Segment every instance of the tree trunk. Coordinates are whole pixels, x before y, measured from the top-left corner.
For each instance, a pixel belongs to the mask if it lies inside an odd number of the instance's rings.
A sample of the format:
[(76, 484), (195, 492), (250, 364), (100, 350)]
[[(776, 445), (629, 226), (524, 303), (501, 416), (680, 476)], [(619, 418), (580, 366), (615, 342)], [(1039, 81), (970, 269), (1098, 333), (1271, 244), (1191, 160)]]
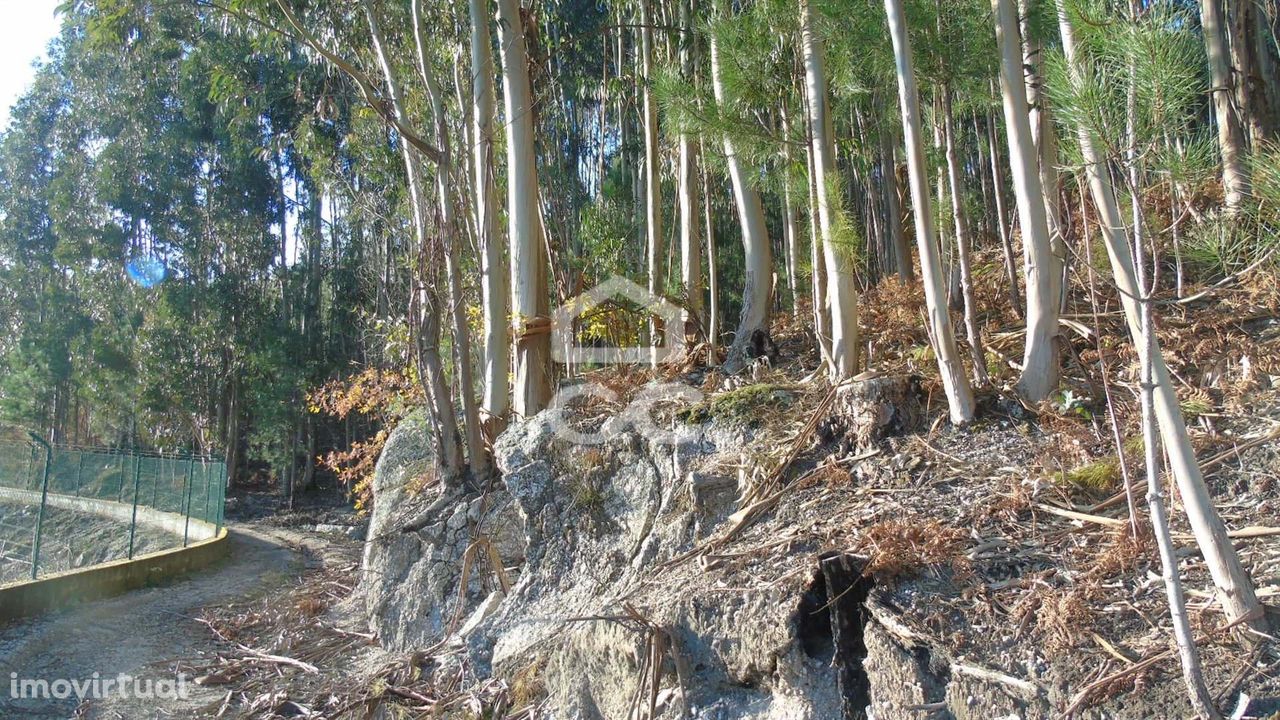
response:
[(1023, 74), (1017, 15), (1012, 0), (993, 0), (997, 38), (1002, 57), (1000, 79), (1014, 189), (1017, 202), (1025, 252), (1029, 262), (1026, 273), (1027, 299), (1026, 307), (1027, 327), (1022, 373), (1018, 385), (1020, 393), (1031, 402), (1043, 401), (1058, 384), (1059, 360), (1057, 348), (1058, 320), (1060, 301), (1060, 276), (1058, 266), (1054, 259), (1046, 214), (1045, 196), (1039, 172), (1039, 163), (1031, 132)]
[(708, 304), (706, 321), (708, 350), (708, 365), (718, 365), (718, 347), (720, 332), (720, 315), (718, 265), (713, 219), (713, 211), (708, 169), (705, 165), (701, 171), (702, 179), (703, 210), (705, 227), (708, 286)]
[[(950, 203), (947, 180), (947, 168), (944, 160), (936, 169), (935, 187), (936, 207), (935, 227), (938, 237), (938, 244), (947, 285), (947, 306), (950, 311), (961, 311), (963, 307), (959, 268), (955, 258), (955, 246), (951, 241), (949, 224), (945, 221), (947, 208)], [(932, 121), (933, 148), (937, 156), (945, 157), (945, 151), (941, 119), (941, 104), (938, 100), (938, 91), (934, 91)]]
[[(653, 38), (651, 0), (640, 0), (641, 70), (644, 141), (645, 153), (644, 176), (645, 198), (645, 224), (648, 268), (648, 291), (655, 298), (663, 291), (661, 253), (663, 236), (662, 197), (659, 167), (658, 128), (657, 106), (651, 87), (653, 80)], [(650, 341), (653, 346), (651, 357), (655, 368), (658, 356), (659, 330), (651, 314), (649, 325)]]
[(859, 345), (857, 317), (857, 296), (850, 255), (853, 249), (839, 247), (836, 242), (835, 229), (837, 209), (832, 207), (832, 202), (839, 202), (840, 197), (833, 197), (832, 184), (835, 168), (835, 157), (828, 106), (823, 52), (815, 33), (809, 0), (800, 0), (800, 28), (802, 51), (806, 75), (806, 92), (808, 100), (808, 116), (814, 156), (814, 183), (817, 189), (819, 225), (822, 242), (824, 263), (827, 273), (827, 298), (831, 319), (831, 373), (834, 380), (839, 381), (857, 374)]
[(1254, 25), (1255, 0), (1239, 0), (1226, 6), (1230, 28), (1230, 60), (1235, 79), (1235, 102), (1247, 130), (1252, 146), (1256, 149), (1267, 136), (1265, 124), (1265, 94), (1260, 95), (1258, 91), (1258, 66), (1253, 42), (1255, 35)]
[(800, 298), (797, 274), (799, 233), (798, 222), (799, 208), (793, 195), (792, 180), (792, 143), (794, 136), (786, 107), (782, 113), (783, 141), (784, 145), (782, 174), (783, 180), (783, 209), (785, 257), (788, 285), (791, 295), (791, 309), (794, 315), (798, 315)]
[[(772, 250), (767, 231), (761, 200), (757, 189), (752, 185), (750, 171), (736, 153), (732, 139), (727, 133), (723, 138), (723, 145), (741, 226), (745, 260), (743, 302), (738, 328), (726, 361), (726, 368), (732, 372), (742, 368), (748, 360), (747, 353), (756, 332), (768, 333), (772, 301)], [(721, 77), (718, 47), (713, 33), (710, 45), (713, 91), (717, 103), (723, 108), (730, 104)], [(716, 0), (717, 13), (723, 15), (724, 0)]]
[(471, 351), (471, 339), (463, 295), (459, 251), (462, 240), (459, 236), (452, 170), (452, 150), (443, 95), (431, 66), (422, 34), (419, 0), (413, 0), (411, 6), (420, 72), (432, 109), (440, 156), (436, 164), (436, 179), (441, 227), (452, 329), (455, 367), (463, 409), (465, 442), (470, 469), (475, 478), (487, 477), (491, 463), (482, 435), (482, 428), (475, 390)]
[[(1022, 38), (1024, 80), (1032, 141), (1036, 149), (1039, 173), (1050, 245), (1054, 276), (1058, 278), (1062, 273), (1066, 257), (1059, 173), (1057, 166), (1058, 144), (1055, 126), (1052, 121), (1044, 89), (1042, 44), (1032, 34), (1029, 0), (1019, 0), (1019, 26)], [(1023, 245), (1028, 275), (1038, 261), (1030, 255), (1031, 246)], [(1060, 295), (1063, 285), (1060, 281), (1054, 285)]]
[[(805, 151), (807, 172), (808, 206), (807, 222), (810, 236), (811, 304), (813, 319), (813, 330), (817, 347), (824, 366), (831, 366), (830, 317), (830, 310), (826, 301), (827, 293), (827, 283), (819, 225), (814, 147), (810, 125), (805, 122)], [(808, 116), (808, 102), (806, 97), (804, 104), (806, 116)]]
[(1012, 231), (1005, 202), (1003, 168), (996, 138), (996, 116), (990, 112), (986, 129), (993, 187), (993, 196), (1006, 273), (1009, 283), (1010, 301), (1017, 315), (1021, 318), (1025, 318), (1025, 311), (1023, 306), (1015, 256), (1012, 240)]
[[(1244, 570), (1204, 483), (1187, 431), (1169, 373), (1155, 338), (1144, 333), (1139, 300), (1141, 292), (1130, 247), (1124, 235), (1124, 225), (1109, 174), (1099, 170), (1106, 167), (1106, 159), (1097, 147), (1095, 138), (1085, 125), (1077, 128), (1086, 173), (1130, 333), (1133, 342), (1146, 350), (1144, 354), (1151, 365), (1148, 386), (1152, 388), (1154, 408), (1165, 450), (1194, 535), (1212, 577), (1229, 623), (1242, 622), (1246, 627), (1259, 632), (1268, 632), (1267, 623), (1251, 582)], [(1079, 82), (1085, 69), (1077, 54), (1073, 35), (1064, 0), (1058, 0), (1058, 14), (1064, 47), (1073, 80)]]
[[(681, 279), (685, 297), (686, 308), (700, 331), (707, 327), (704, 315), (702, 272), (702, 254), (699, 235), (699, 215), (698, 156), (696, 138), (689, 132), (682, 130), (679, 135), (679, 164), (678, 185), (680, 224)], [(680, 52), (683, 74), (687, 82), (693, 80), (695, 67), (693, 25), (691, 0), (678, 0), (680, 4), (680, 26), (685, 31), (680, 40)]]
[(525, 34), (518, 0), (498, 0), (499, 38), (502, 50), (508, 169), (508, 208), (513, 326), (513, 334), (516, 340), (514, 399), (514, 412), (521, 417), (530, 417), (545, 408), (551, 399), (552, 385), (547, 288), (547, 271), (539, 210), (531, 93)]
[(1209, 61), (1212, 99), (1218, 128), (1218, 142), (1222, 160), (1224, 193), (1228, 212), (1233, 213), (1241, 209), (1252, 188), (1245, 160), (1244, 136), (1240, 119), (1232, 106), (1233, 88), (1226, 37), (1220, 0), (1200, 0), (1200, 10), (1203, 34)]
[[(421, 275), (427, 271), (429, 239), (425, 214), (426, 208), (422, 184), (419, 152), (406, 142), (400, 142), (402, 157), (406, 170), (413, 223), (419, 250), (419, 264), (414, 301), (420, 314), (417, 326), (419, 333), (415, 343), (424, 371), (422, 376), (432, 403), (434, 421), (437, 427), (437, 441), (440, 449), (439, 462), (445, 482), (457, 482), (462, 470), (461, 448), (455, 411), (444, 375), (443, 363), (439, 354), (439, 323), (440, 303), (428, 286), (435, 286)], [(364, 8), (370, 28), (373, 47), (386, 81), (388, 98), (397, 122), (408, 126), (408, 117), (403, 105), (401, 88), (386, 53), (378, 18), (370, 3), (366, 0)]]
[(493, 124), (495, 113), (495, 94), (488, 0), (469, 0), (473, 87), (472, 102), (474, 183), (476, 187), (475, 218), (480, 248), (481, 291), (484, 320), (484, 397), (482, 407), (485, 414), (486, 434), (491, 442), (503, 428), (509, 408), (510, 341), (509, 336), (507, 270), (497, 219), (497, 202), (494, 173)]
[(1267, 12), (1262, 12), (1260, 7), (1254, 9), (1254, 45), (1257, 61), (1256, 69), (1257, 73), (1255, 88), (1257, 89), (1255, 103), (1260, 103), (1264, 119), (1265, 140), (1274, 141), (1280, 125), (1280, 67), (1270, 49), (1273, 37)]
[(909, 246), (906, 239), (902, 219), (902, 211), (897, 180), (896, 147), (892, 136), (893, 122), (879, 132), (882, 192), (888, 231), (898, 276), (904, 281), (911, 282), (916, 279)]
[(956, 248), (964, 310), (964, 318), (972, 357), (974, 382), (978, 385), (985, 385), (988, 381), (985, 355), (978, 322), (970, 258), (970, 230), (963, 202), (963, 179), (955, 141), (952, 101), (949, 88), (944, 86), (942, 90), (944, 142), (956, 239)]
[(911, 52), (902, 0), (885, 0), (884, 4), (894, 49), (901, 109), (918, 247), (928, 315), (940, 374), (948, 401), (951, 421), (960, 425), (973, 420), (975, 410), (972, 392), (956, 347), (946, 303), (945, 284), (936, 243), (917, 87), (912, 65)]

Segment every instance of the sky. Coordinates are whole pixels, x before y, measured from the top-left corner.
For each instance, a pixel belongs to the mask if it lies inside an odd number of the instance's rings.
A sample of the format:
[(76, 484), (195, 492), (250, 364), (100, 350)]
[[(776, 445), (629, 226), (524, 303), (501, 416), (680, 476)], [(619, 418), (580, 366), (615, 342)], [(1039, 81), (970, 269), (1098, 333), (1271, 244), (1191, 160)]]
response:
[(60, 21), (53, 12), (61, 0), (0, 0), (0, 129), (7, 128), (10, 108), (29, 86), (34, 74), (32, 61), (45, 58), (46, 47), (57, 33)]

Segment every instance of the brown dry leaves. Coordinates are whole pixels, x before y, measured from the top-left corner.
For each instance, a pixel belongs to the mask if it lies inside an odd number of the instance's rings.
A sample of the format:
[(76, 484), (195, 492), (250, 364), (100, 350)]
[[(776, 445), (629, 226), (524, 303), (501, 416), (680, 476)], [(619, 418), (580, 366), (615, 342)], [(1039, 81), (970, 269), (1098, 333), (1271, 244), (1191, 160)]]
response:
[(971, 566), (962, 553), (968, 537), (962, 530), (944, 525), (935, 519), (885, 520), (871, 526), (860, 536), (856, 549), (857, 553), (869, 558), (863, 571), (865, 575), (872, 575), (881, 580), (889, 580), (913, 574), (926, 567), (947, 563), (957, 575), (968, 575)]

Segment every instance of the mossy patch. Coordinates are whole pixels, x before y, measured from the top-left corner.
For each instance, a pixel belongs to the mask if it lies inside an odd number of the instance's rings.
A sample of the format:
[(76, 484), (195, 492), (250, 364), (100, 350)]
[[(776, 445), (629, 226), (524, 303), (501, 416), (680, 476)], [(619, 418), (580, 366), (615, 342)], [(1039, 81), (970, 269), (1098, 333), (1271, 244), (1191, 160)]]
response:
[(1115, 457), (1107, 457), (1074, 468), (1065, 472), (1060, 472), (1055, 475), (1055, 480), (1061, 485), (1082, 490), (1101, 493), (1110, 491), (1119, 485), (1122, 475), (1119, 460)]
[(683, 411), (679, 415), (680, 419), (691, 424), (699, 424), (713, 420), (738, 425), (754, 426), (759, 424), (766, 413), (788, 407), (792, 401), (790, 394), (775, 385), (760, 383), (746, 386), (718, 394)]

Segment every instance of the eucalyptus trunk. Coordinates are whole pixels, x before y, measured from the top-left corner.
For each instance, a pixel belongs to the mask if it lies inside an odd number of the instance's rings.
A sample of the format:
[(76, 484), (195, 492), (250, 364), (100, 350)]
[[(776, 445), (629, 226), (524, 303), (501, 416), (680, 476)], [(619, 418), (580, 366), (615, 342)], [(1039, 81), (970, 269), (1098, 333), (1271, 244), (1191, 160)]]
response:
[[(695, 136), (686, 129), (681, 129), (678, 139), (679, 153), (678, 188), (680, 225), (681, 277), (685, 298), (686, 308), (701, 330), (706, 328), (704, 313), (702, 271), (702, 255), (699, 233), (700, 214), (699, 207), (698, 164), (698, 147)], [(683, 75), (688, 82), (693, 80), (695, 66), (693, 26), (691, 0), (677, 0), (680, 4), (680, 23), (684, 33), (680, 40), (680, 52)]]
[(547, 268), (540, 215), (533, 123), (533, 103), (528, 70), (529, 60), (522, 17), (518, 0), (498, 0), (499, 36), (503, 65), (503, 82), (506, 117), (508, 209), (508, 230), (510, 246), (512, 331), (515, 339), (514, 412), (521, 417), (530, 417), (546, 407), (552, 394)]
[(834, 379), (841, 380), (857, 374), (859, 346), (857, 316), (857, 294), (850, 255), (854, 249), (839, 246), (835, 233), (838, 209), (832, 205), (840, 200), (832, 192), (835, 170), (835, 155), (828, 104), (823, 52), (815, 33), (810, 0), (800, 0), (800, 29), (803, 60), (805, 67), (809, 125), (814, 158), (814, 182), (817, 192), (818, 217), (823, 251), (823, 259), (827, 274), (827, 299), (831, 320), (831, 371)]
[(985, 355), (977, 313), (970, 256), (971, 244), (970, 228), (963, 201), (964, 193), (963, 177), (956, 145), (952, 103), (950, 89), (944, 86), (942, 91), (944, 144), (956, 241), (956, 249), (965, 324), (970, 348), (974, 382), (979, 385), (985, 385), (988, 381)]
[(989, 113), (986, 126), (986, 136), (989, 150), (991, 175), (993, 187), (992, 194), (1005, 268), (1011, 304), (1019, 318), (1025, 318), (1025, 311), (1023, 306), (1010, 224), (1005, 200), (1003, 167), (996, 138), (996, 118), (994, 113)]
[[(809, 228), (811, 280), (810, 284), (814, 339), (823, 365), (829, 367), (831, 363), (830, 322), (830, 309), (825, 299), (827, 295), (827, 284), (825, 267), (822, 254), (822, 241), (819, 233), (818, 204), (818, 194), (815, 179), (816, 173), (815, 169), (814, 146), (809, 124), (805, 122), (805, 151), (807, 174), (808, 207), (807, 224)], [(806, 117), (808, 113), (808, 99), (804, 102)]]
[(881, 187), (884, 203), (887, 232), (894, 257), (897, 274), (904, 282), (914, 282), (915, 274), (909, 246), (904, 231), (902, 219), (902, 211), (897, 178), (896, 147), (892, 136), (894, 124), (889, 122), (879, 133), (881, 174)]
[(1058, 385), (1059, 361), (1057, 342), (1060, 299), (1060, 269), (1055, 261), (1046, 213), (1045, 192), (1041, 181), (1039, 161), (1028, 115), (1017, 14), (1012, 0), (993, 0), (997, 40), (1001, 55), (1000, 81), (1014, 191), (1017, 202), (1027, 265), (1026, 272), (1026, 334), (1022, 373), (1018, 385), (1020, 393), (1031, 402), (1043, 401)]
[[(1042, 191), (1055, 275), (1061, 275), (1066, 257), (1059, 171), (1057, 167), (1058, 143), (1056, 131), (1047, 101), (1043, 69), (1043, 48), (1032, 32), (1029, 0), (1019, 0), (1018, 5), (1022, 41), (1024, 82), (1027, 97), (1028, 115), (1032, 138), (1037, 153), (1039, 173)], [(1037, 261), (1028, 254), (1025, 258), (1029, 273)], [(1064, 284), (1057, 282), (1059, 294)]]
[(510, 408), (510, 351), (507, 266), (498, 224), (493, 141), (493, 125), (496, 111), (494, 77), (488, 0), (469, 0), (471, 29), (473, 153), (472, 158), (475, 189), (475, 221), (480, 249), (481, 294), (484, 319), (484, 394), (482, 408), (485, 414), (486, 433), (491, 442), (502, 429)]
[(705, 165), (702, 169), (702, 192), (704, 223), (706, 239), (707, 273), (708, 279), (708, 303), (706, 325), (708, 348), (708, 365), (719, 365), (718, 346), (721, 329), (720, 316), (718, 260), (713, 220), (713, 210), (708, 169)]
[[(1249, 138), (1254, 149), (1267, 138), (1265, 105), (1266, 100), (1259, 81), (1257, 56), (1261, 53), (1254, 47), (1255, 31), (1254, 15), (1258, 10), (1253, 0), (1241, 0), (1227, 6), (1230, 30), (1230, 62), (1236, 79), (1235, 88), (1235, 104), (1248, 131)], [(1260, 49), (1263, 54), (1269, 52), (1265, 45)]]
[(463, 295), (460, 262), (460, 247), (461, 243), (454, 191), (452, 148), (443, 94), (430, 63), (422, 33), (419, 0), (414, 0), (411, 4), (419, 68), (432, 110), (440, 156), (436, 162), (436, 180), (447, 284), (447, 293), (452, 329), (455, 367), (463, 411), (463, 427), (469, 466), (475, 478), (486, 477), (492, 465), (484, 441), (475, 387), (471, 351), (471, 338)]
[[(651, 0), (640, 0), (642, 94), (644, 149), (645, 226), (648, 270), (648, 291), (655, 298), (662, 292), (662, 265), (661, 261), (663, 230), (662, 195), (659, 167), (658, 128), (657, 104), (652, 92), (653, 74), (653, 37)], [(655, 319), (650, 316), (650, 341), (653, 346), (651, 357), (652, 363), (656, 366), (658, 354), (659, 331)]]
[(1233, 107), (1233, 84), (1221, 0), (1200, 0), (1200, 11), (1203, 34), (1209, 62), (1212, 100), (1217, 124), (1219, 150), (1221, 154), (1223, 184), (1227, 211), (1233, 213), (1240, 210), (1251, 191), (1251, 183), (1246, 165), (1244, 135), (1240, 118)]
[[(407, 143), (401, 142), (401, 150), (408, 184), (412, 220), (418, 247), (418, 269), (411, 304), (416, 306), (418, 323), (415, 342), (427, 394), (431, 403), (442, 474), (446, 482), (456, 483), (462, 471), (463, 462), (457, 419), (439, 348), (441, 303), (434, 291), (434, 283), (423, 276), (430, 270), (430, 240), (427, 224), (420, 153)], [(388, 99), (396, 121), (405, 126), (410, 125), (400, 84), (387, 55), (378, 18), (370, 3), (365, 1), (364, 9), (370, 29), (373, 48), (386, 82)]]
[[(752, 182), (750, 169), (738, 155), (731, 137), (726, 133), (722, 140), (730, 179), (734, 192), (741, 229), (745, 261), (743, 298), (740, 318), (733, 344), (729, 349), (726, 365), (731, 371), (745, 366), (753, 337), (757, 332), (768, 333), (772, 301), (772, 250), (767, 231), (761, 199)], [(719, 50), (713, 33), (710, 44), (710, 58), (714, 96), (720, 108), (727, 108), (729, 101), (721, 76)], [(723, 15), (724, 0), (717, 0), (717, 10)]]
[(909, 179), (912, 195), (918, 249), (927, 310), (939, 371), (947, 399), (952, 422), (959, 424), (972, 422), (975, 411), (973, 395), (956, 346), (946, 303), (946, 287), (936, 241), (917, 85), (913, 69), (910, 44), (902, 0), (884, 0), (889, 29), (894, 49)]
[(792, 154), (792, 144), (794, 137), (787, 109), (784, 107), (782, 114), (783, 140), (784, 145), (782, 174), (783, 188), (783, 208), (784, 248), (788, 286), (791, 296), (791, 311), (798, 316), (800, 296), (797, 275), (799, 232), (798, 224), (799, 208), (793, 193), (792, 172), (793, 159)]

